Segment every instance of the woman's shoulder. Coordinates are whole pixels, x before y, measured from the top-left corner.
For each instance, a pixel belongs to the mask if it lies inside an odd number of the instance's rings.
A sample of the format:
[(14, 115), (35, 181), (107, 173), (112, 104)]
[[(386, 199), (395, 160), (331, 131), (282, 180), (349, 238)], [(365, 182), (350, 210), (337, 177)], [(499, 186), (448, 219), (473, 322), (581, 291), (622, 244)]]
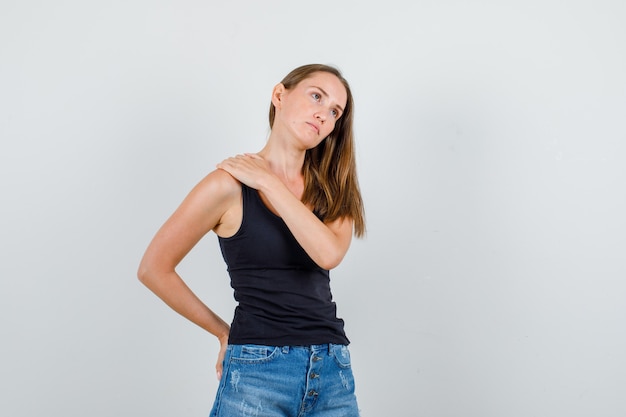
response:
[(208, 202), (212, 205), (220, 205), (229, 201), (238, 200), (242, 191), (242, 187), (241, 183), (224, 170), (216, 169), (199, 181), (189, 195), (196, 196), (193, 200), (203, 205)]
[(230, 174), (222, 169), (215, 169), (208, 174), (201, 180), (199, 185), (211, 189), (215, 192), (230, 194), (233, 193), (239, 194), (242, 188), (241, 183)]
[(202, 196), (201, 200), (208, 204), (207, 208), (207, 212), (212, 212), (214, 208), (220, 215), (219, 219), (213, 226), (213, 230), (218, 236), (225, 237), (230, 236), (236, 232), (241, 224), (242, 212), (242, 206), (241, 202), (242, 194), (242, 184), (227, 172), (221, 169), (216, 169), (208, 174), (197, 186), (200, 190)]

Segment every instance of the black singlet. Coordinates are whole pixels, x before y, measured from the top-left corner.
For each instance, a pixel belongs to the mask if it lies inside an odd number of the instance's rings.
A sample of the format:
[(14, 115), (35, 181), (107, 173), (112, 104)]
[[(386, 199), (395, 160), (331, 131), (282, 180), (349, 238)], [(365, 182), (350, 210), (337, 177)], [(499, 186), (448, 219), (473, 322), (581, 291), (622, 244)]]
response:
[(328, 343), (349, 344), (344, 331), (344, 321), (336, 317), (336, 306), (332, 299), (329, 276), (329, 271), (321, 268), (314, 263), (295, 239), (282, 219), (267, 208), (256, 190), (242, 184), (243, 214), (241, 227), (234, 236), (227, 238), (219, 237), (219, 243), (230, 277), (235, 299), (237, 303), (229, 337), (229, 344), (258, 344), (276, 346), (297, 346)]

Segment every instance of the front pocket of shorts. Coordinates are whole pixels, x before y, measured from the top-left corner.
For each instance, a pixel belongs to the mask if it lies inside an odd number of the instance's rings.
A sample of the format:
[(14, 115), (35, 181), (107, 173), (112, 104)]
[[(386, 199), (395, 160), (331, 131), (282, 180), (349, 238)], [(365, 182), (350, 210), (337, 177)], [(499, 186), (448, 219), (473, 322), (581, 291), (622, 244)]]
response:
[(239, 363), (246, 363), (250, 364), (255, 363), (262, 363), (271, 361), (277, 357), (280, 351), (280, 347), (259, 345), (242, 345), (232, 353), (231, 361)]
[(351, 362), (350, 353), (347, 346), (341, 345), (333, 345), (333, 355), (338, 366), (342, 368), (351, 368)]

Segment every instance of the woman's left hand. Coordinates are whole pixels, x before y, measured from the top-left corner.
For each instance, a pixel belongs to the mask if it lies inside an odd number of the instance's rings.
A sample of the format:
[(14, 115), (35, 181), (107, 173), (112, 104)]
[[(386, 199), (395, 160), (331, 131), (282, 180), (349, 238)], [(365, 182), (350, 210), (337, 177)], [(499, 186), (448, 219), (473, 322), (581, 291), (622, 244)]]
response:
[(226, 159), (217, 165), (216, 167), (225, 171), (241, 182), (250, 187), (255, 189), (259, 189), (264, 179), (269, 178), (274, 175), (270, 170), (268, 162), (264, 160), (260, 155), (247, 153), (242, 155), (238, 155)]

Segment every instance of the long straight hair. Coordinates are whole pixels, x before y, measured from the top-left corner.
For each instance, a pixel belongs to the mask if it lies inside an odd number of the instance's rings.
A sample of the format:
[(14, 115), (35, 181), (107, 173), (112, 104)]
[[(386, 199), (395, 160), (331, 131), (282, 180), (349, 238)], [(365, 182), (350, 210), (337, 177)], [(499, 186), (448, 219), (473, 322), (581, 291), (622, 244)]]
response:
[[(302, 201), (313, 206), (314, 212), (327, 223), (342, 217), (352, 218), (354, 225), (354, 233), (357, 238), (365, 235), (365, 218), (364, 207), (357, 178), (354, 143), (353, 122), (353, 112), (354, 104), (352, 94), (348, 83), (337, 68), (320, 64), (311, 64), (299, 67), (290, 72), (281, 82), (287, 90), (294, 88), (302, 81), (319, 72), (325, 72), (335, 75), (343, 84), (347, 93), (347, 103), (341, 116), (337, 121), (333, 130), (319, 145), (306, 151), (303, 167), (304, 187)], [(269, 117), (270, 129), (273, 125), (276, 111), (274, 104), (270, 102)]]

